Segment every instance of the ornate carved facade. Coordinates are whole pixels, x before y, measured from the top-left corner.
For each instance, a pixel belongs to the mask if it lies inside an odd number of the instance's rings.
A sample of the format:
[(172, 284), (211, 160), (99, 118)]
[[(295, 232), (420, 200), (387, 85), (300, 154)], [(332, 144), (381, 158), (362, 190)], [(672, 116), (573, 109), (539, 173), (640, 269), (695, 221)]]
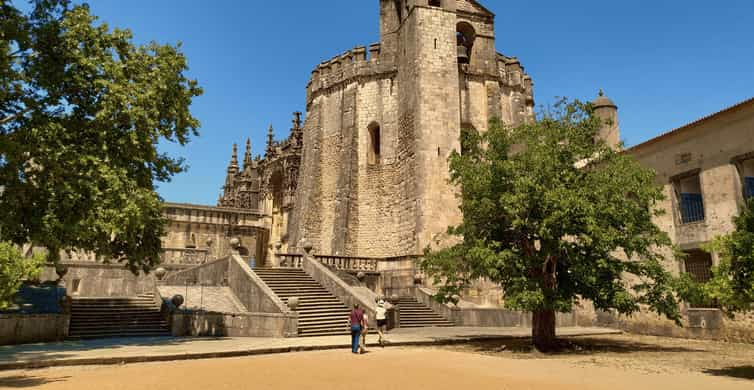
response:
[(232, 157), (228, 168), (223, 192), (218, 201), (218, 207), (256, 211), (269, 220), (270, 227), (268, 251), (287, 249), (288, 239), (287, 231), (288, 221), (294, 203), (303, 151), (303, 130), (300, 112), (295, 112), (288, 138), (282, 141), (275, 141), (272, 125), (269, 129), (264, 157), (259, 156), (251, 157), (251, 141), (247, 140), (245, 153), (242, 166), (239, 166), (237, 155), (237, 145), (233, 145)]

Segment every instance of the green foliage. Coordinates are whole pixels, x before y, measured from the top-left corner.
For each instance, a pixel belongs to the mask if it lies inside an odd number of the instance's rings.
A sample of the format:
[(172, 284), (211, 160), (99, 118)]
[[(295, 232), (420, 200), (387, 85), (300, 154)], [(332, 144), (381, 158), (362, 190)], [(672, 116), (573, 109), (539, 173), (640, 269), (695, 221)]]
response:
[(723, 310), (730, 315), (741, 312), (751, 311), (754, 307), (754, 198), (749, 198), (747, 205), (739, 216), (734, 219), (735, 230), (729, 234), (715, 239), (706, 249), (711, 252), (717, 252), (720, 257), (720, 264), (712, 270), (713, 276), (711, 280), (702, 286), (706, 300), (715, 300)]
[(0, 310), (6, 309), (10, 306), (13, 296), (15, 295), (24, 279), (32, 279), (38, 277), (44, 262), (44, 255), (37, 254), (30, 258), (24, 258), (18, 247), (8, 242), (0, 242)]
[(110, 28), (91, 15), (87, 6), (71, 6), (67, 0), (34, 0), (32, 12), (24, 14), (6, 2), (0, 5), (0, 131), (0, 206), (0, 230), (5, 240), (46, 246), (50, 251), (51, 260), (56, 261), (60, 250), (75, 249), (94, 252), (104, 258), (125, 262), (133, 271), (150, 269), (158, 262), (161, 237), (165, 223), (153, 182), (166, 181), (185, 169), (184, 161), (158, 152), (156, 147), (161, 140), (185, 145), (196, 134), (199, 123), (188, 111), (193, 98), (202, 92), (196, 81), (186, 78), (187, 62), (178, 46), (151, 44), (140, 46), (133, 44), (131, 31)]
[(614, 151), (602, 141), (594, 142), (601, 124), (592, 114), (588, 104), (563, 100), (540, 120), (513, 128), (506, 127), (494, 119), (485, 134), (465, 129), (462, 139), (463, 155), (455, 153), (450, 157), (451, 181), (461, 188), (462, 224), (449, 229), (450, 233), (462, 237), (462, 242), (444, 250), (429, 252), (422, 266), (442, 286), (439, 297), (447, 300), (481, 276), (502, 285), (507, 307), (527, 311), (551, 310), (568, 313), (578, 298), (590, 299), (598, 309), (613, 309), (622, 314), (634, 313), (643, 304), (677, 322), (680, 318), (674, 278), (662, 267), (662, 250), (670, 247), (670, 239), (651, 220), (657, 213), (657, 202), (663, 199), (661, 188), (654, 183), (655, 173), (640, 166), (630, 155)]

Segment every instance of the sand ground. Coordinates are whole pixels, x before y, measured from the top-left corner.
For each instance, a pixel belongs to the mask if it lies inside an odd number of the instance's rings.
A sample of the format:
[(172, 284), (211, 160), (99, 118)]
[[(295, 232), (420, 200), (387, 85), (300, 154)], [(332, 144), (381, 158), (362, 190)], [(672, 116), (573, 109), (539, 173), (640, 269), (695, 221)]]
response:
[(503, 345), (493, 342), (471, 344), (440, 348), (400, 348), (374, 349), (366, 355), (356, 356), (347, 351), (338, 350), (241, 358), (91, 367), (73, 367), (28, 371), (0, 372), (0, 388), (76, 389), (119, 390), (132, 389), (147, 390), (282, 389), (356, 389), (373, 390), (405, 389), (586, 390), (598, 389), (621, 390), (677, 390), (712, 389), (717, 390), (754, 389), (754, 345), (718, 343), (633, 336), (606, 336), (569, 339), (571, 345), (564, 353), (544, 355), (531, 351), (525, 343)]

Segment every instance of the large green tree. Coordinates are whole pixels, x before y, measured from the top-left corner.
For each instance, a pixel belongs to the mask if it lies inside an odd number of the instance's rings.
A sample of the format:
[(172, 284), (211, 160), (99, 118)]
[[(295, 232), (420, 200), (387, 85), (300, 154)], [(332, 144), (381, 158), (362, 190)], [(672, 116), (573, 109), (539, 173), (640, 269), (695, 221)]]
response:
[(597, 309), (613, 309), (622, 314), (637, 312), (643, 304), (678, 322), (680, 317), (672, 276), (664, 270), (659, 249), (670, 246), (670, 239), (652, 221), (663, 194), (654, 181), (655, 173), (643, 168), (628, 155), (613, 150), (595, 137), (602, 123), (593, 115), (589, 104), (564, 100), (535, 121), (510, 128), (493, 119), (487, 132), (464, 131), (461, 139), (463, 154), (454, 153), (450, 159), (451, 181), (460, 188), (460, 205), (464, 221), (449, 231), (463, 238), (458, 244), (443, 250), (428, 253), (422, 267), (441, 286), (438, 297), (450, 300), (481, 276), (502, 285), (506, 307), (533, 312), (533, 342), (538, 349), (546, 351), (556, 346), (555, 329), (557, 312), (570, 312), (579, 299), (591, 300)]
[(734, 218), (735, 230), (729, 234), (716, 238), (707, 249), (718, 253), (720, 257), (720, 264), (712, 270), (713, 275), (712, 279), (701, 287), (702, 296), (706, 302), (716, 302), (728, 315), (754, 310), (754, 198), (749, 198), (746, 206), (740, 215)]
[(92, 15), (87, 5), (76, 5), (66, 0), (32, 0), (29, 12), (23, 12), (7, 0), (0, 0), (0, 188), (0, 239), (17, 244), (30, 243), (48, 248), (51, 261), (57, 261), (59, 252), (73, 249), (94, 252), (103, 258), (126, 263), (133, 271), (150, 269), (159, 262), (160, 240), (165, 225), (154, 183), (164, 181), (185, 169), (184, 160), (157, 152), (160, 140), (183, 144), (196, 135), (199, 124), (189, 111), (193, 98), (202, 93), (196, 81), (186, 77), (187, 62), (178, 45), (134, 44), (130, 31), (110, 28)]

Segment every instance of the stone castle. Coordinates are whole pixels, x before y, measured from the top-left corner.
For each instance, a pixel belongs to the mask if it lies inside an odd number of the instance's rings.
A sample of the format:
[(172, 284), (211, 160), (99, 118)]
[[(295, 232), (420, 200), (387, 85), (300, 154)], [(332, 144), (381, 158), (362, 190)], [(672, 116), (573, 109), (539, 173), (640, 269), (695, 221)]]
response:
[[(96, 263), (91, 256), (74, 254), (64, 259), (68, 272), (58, 278), (74, 299), (147, 295), (144, 305), (156, 305), (154, 332), (167, 332), (165, 321), (174, 335), (296, 336), (343, 333), (347, 307), (357, 302), (372, 311), (376, 297), (389, 297), (399, 307), (392, 326), (530, 326), (526, 314), (502, 310), (502, 295), (495, 285), (481, 281), (464, 292), (460, 306), (441, 305), (432, 299), (433, 292), (416, 264), (424, 248), (448, 245), (446, 230), (461, 220), (454, 187), (448, 184), (450, 153), (460, 150), (461, 129), (486, 130), (491, 117), (513, 126), (534, 119), (533, 81), (516, 58), (495, 52), (494, 15), (476, 0), (380, 0), (380, 42), (347, 51), (315, 66), (306, 89), (306, 114), (294, 113), (289, 137), (277, 142), (270, 127), (263, 156), (253, 156), (248, 139), (242, 161), (234, 144), (218, 206), (165, 203), (164, 208), (169, 224), (163, 243), (162, 272), (136, 276), (119, 266)], [(731, 230), (731, 219), (754, 192), (754, 98), (627, 149), (642, 164), (655, 170), (668, 199), (659, 206), (667, 212), (655, 221), (688, 256), (684, 261), (669, 260), (665, 266), (674, 273), (687, 272), (700, 281), (708, 279), (718, 256), (703, 251), (703, 243)], [(754, 341), (754, 318), (725, 319), (717, 309), (684, 306), (685, 329), (646, 312), (629, 319), (589, 310), (588, 305), (558, 319), (559, 324), (615, 327), (641, 333)], [(618, 109), (603, 93), (592, 103), (597, 116), (606, 120), (599, 136), (616, 148), (620, 140)], [(102, 325), (73, 309), (69, 334), (102, 336)], [(187, 295), (183, 311), (159, 311), (178, 294)], [(44, 280), (56, 280), (55, 269), (48, 269)], [(103, 309), (118, 308), (104, 300)], [(60, 327), (49, 325), (52, 334)]]
[(274, 142), (270, 133), (264, 158), (251, 159), (248, 145), (243, 167), (239, 169), (235, 149), (219, 206), (258, 210), (273, 218), (269, 245), (283, 252), (300, 252), (302, 242), (309, 241), (320, 253), (349, 256), (386, 257), (419, 254), (425, 247), (442, 243), (447, 227), (461, 221), (455, 191), (448, 183), (448, 158), (453, 150), (460, 151), (460, 132), (462, 128), (486, 129), (490, 118), (500, 118), (504, 123), (513, 125), (533, 119), (533, 84), (518, 59), (495, 52), (494, 15), (476, 0), (412, 1), (382, 1), (380, 5), (380, 42), (366, 47), (357, 47), (315, 66), (306, 89), (306, 119), (302, 127), (297, 113), (290, 137), (281, 143)]

